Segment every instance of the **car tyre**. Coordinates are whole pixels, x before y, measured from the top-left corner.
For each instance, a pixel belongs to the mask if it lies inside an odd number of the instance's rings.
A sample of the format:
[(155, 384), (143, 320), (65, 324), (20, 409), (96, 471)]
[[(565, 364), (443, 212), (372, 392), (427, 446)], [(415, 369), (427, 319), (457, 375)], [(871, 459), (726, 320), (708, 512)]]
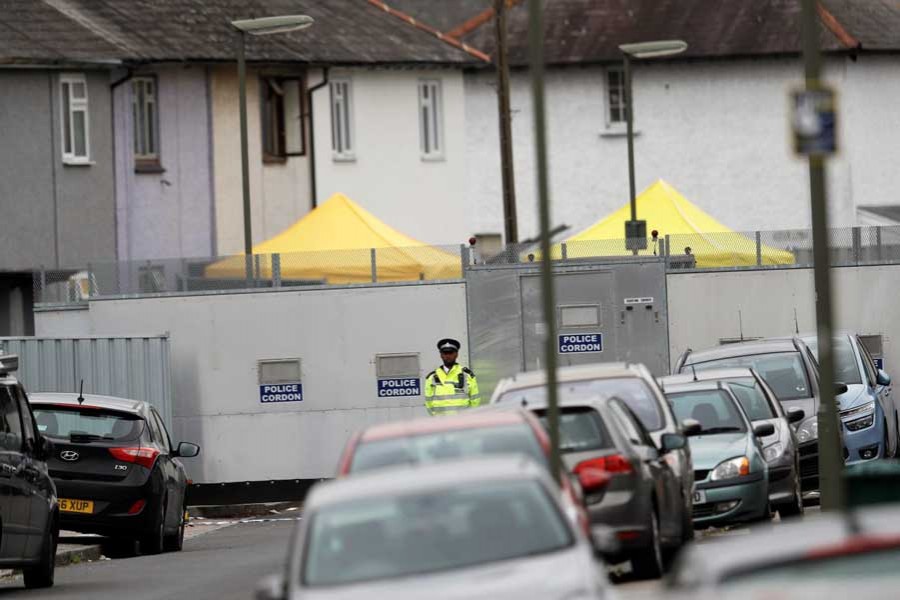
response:
[(664, 564), (659, 532), (659, 523), (655, 508), (651, 513), (649, 530), (651, 538), (649, 547), (642, 552), (631, 558), (632, 570), (635, 576), (641, 579), (655, 579), (662, 576)]
[(35, 565), (24, 568), (23, 573), (24, 584), (26, 589), (48, 588), (54, 585), (56, 554), (58, 539), (56, 528), (53, 524), (55, 520), (52, 518), (45, 533), (42, 546), (40, 562)]
[(180, 518), (178, 530), (175, 534), (169, 536), (165, 536), (164, 543), (164, 550), (167, 552), (178, 552), (182, 550), (183, 546), (185, 530), (184, 507), (184, 500), (182, 500), (180, 511)]
[(778, 512), (781, 518), (791, 518), (801, 516), (804, 514), (804, 505), (802, 496), (802, 492), (800, 487), (799, 478), (795, 477), (794, 493), (792, 499), (788, 502), (778, 506)]
[(159, 507), (151, 526), (140, 540), (140, 545), (141, 553), (147, 555), (154, 555), (162, 553), (165, 547), (165, 524), (166, 502), (164, 497), (159, 504)]

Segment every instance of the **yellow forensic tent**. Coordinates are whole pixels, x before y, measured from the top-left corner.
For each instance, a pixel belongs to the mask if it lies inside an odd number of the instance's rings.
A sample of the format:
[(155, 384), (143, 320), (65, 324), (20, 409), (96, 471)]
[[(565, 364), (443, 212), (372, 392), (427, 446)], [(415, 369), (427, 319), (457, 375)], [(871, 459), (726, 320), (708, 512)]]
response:
[[(647, 221), (648, 249), (639, 251), (639, 255), (652, 255), (655, 249), (650, 235), (653, 230), (658, 231), (660, 240), (670, 235), (670, 256), (685, 255), (685, 247), (690, 247), (698, 267), (729, 267), (758, 265), (756, 241), (730, 229), (689, 201), (664, 180), (658, 180), (636, 198), (638, 219)], [(624, 239), (625, 222), (630, 219), (630, 206), (627, 202), (622, 208), (565, 241), (567, 258), (579, 258), (599, 256), (628, 256), (633, 252), (626, 249)], [(760, 249), (760, 264), (767, 265), (794, 264), (794, 255), (790, 252), (762, 245)], [(558, 243), (553, 249), (553, 258), (560, 258), (563, 251)]]
[[(271, 254), (279, 254), (281, 278), (285, 280), (324, 280), (330, 283), (359, 283), (372, 281), (372, 261), (371, 250), (375, 249), (376, 276), (378, 281), (427, 280), (461, 278), (461, 259), (458, 255), (422, 243), (391, 228), (343, 194), (337, 193), (280, 234), (253, 247), (253, 255), (259, 255), (260, 267), (257, 277), (269, 280), (272, 276)], [(241, 255), (223, 259), (206, 267), (205, 277), (219, 279), (242, 279), (245, 275), (245, 257)]]

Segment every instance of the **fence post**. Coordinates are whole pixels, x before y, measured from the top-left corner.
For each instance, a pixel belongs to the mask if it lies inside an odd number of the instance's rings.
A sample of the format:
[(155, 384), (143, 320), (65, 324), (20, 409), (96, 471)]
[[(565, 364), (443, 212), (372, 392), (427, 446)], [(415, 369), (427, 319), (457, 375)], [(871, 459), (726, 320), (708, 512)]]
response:
[(372, 283), (377, 282), (377, 273), (376, 252), (376, 248), (371, 248), (370, 251), (371, 273), (371, 279)]
[(274, 253), (271, 255), (272, 271), (272, 275), (273, 287), (281, 287), (281, 262), (279, 253)]
[(852, 245), (853, 265), (859, 265), (860, 260), (861, 248), (861, 231), (860, 227), (852, 227)]
[(260, 286), (261, 274), (261, 255), (257, 254), (254, 257), (254, 278), (253, 287), (255, 288)]
[(469, 266), (469, 262), (470, 258), (469, 253), (469, 248), (464, 244), (460, 244), (460, 255), (462, 271), (463, 277)]
[(46, 276), (46, 270), (44, 265), (40, 265), (40, 300), (35, 299), (34, 302), (45, 301), (44, 298), (46, 295), (46, 285), (47, 281)]
[(758, 229), (755, 233), (756, 255), (756, 262), (757, 266), (761, 266), (762, 264), (761, 238), (761, 233)]
[(253, 286), (252, 282), (253, 276), (253, 257), (249, 253), (244, 255), (245, 260), (246, 288), (249, 288)]
[(665, 234), (665, 242), (664, 246), (665, 254), (665, 268), (667, 272), (670, 267), (670, 254), (671, 250), (670, 245), (670, 234)]
[(562, 241), (561, 246), (561, 258), (563, 261), (567, 260), (567, 243)]
[(94, 288), (94, 282), (93, 271), (91, 263), (87, 263), (88, 285), (88, 294), (89, 298), (94, 296), (95, 291)]
[(883, 258), (882, 251), (882, 226), (879, 225), (875, 228), (876, 232), (876, 236), (877, 258), (878, 262), (882, 262)]

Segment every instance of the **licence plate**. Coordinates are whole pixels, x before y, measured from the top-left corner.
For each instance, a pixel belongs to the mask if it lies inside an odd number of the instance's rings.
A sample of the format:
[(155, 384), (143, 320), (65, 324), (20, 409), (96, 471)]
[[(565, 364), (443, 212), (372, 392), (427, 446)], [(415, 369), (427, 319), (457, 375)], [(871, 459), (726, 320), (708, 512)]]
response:
[(707, 502), (706, 494), (706, 490), (695, 490), (693, 493), (693, 504), (703, 504)]
[(67, 512), (89, 514), (93, 514), (94, 501), (69, 499), (58, 499), (60, 512)]

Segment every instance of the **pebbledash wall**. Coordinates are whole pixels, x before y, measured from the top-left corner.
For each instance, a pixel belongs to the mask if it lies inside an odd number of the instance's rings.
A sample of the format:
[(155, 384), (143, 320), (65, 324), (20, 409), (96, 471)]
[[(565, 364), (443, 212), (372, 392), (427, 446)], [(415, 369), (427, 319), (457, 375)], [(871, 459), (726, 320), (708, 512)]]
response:
[[(328, 85), (313, 93), (313, 131), (315, 138), (317, 202), (322, 203), (337, 191), (345, 194), (391, 226), (415, 238), (434, 244), (460, 244), (471, 235), (470, 219), (458, 209), (465, 192), (465, 103), (462, 71), (458, 69), (329, 68), (329, 80), (343, 79), (351, 83), (350, 116), (354, 150), (352, 158), (335, 157), (332, 147), (332, 115)], [(309, 155), (289, 157), (282, 163), (263, 163), (260, 132), (259, 75), (274, 71), (249, 68), (247, 82), (249, 146), (253, 239), (256, 244), (283, 231), (312, 209)], [(242, 211), (237, 78), (233, 67), (223, 66), (211, 70), (216, 250), (224, 255), (243, 251), (243, 215)], [(441, 81), (445, 150), (441, 159), (424, 159), (420, 147), (418, 82), (424, 79)], [(310, 69), (306, 83), (311, 89), (323, 80), (322, 70)]]
[[(809, 227), (808, 171), (805, 162), (794, 157), (789, 139), (788, 92), (802, 84), (802, 66), (798, 58), (765, 58), (708, 61), (636, 63), (634, 69), (636, 183), (639, 192), (661, 177), (730, 228), (742, 231)], [(604, 66), (550, 68), (547, 73), (547, 113), (553, 222), (570, 225), (572, 234), (624, 205), (629, 200), (625, 128), (608, 128)], [(895, 99), (900, 93), (900, 57), (861, 55), (856, 62), (844, 57), (826, 60), (827, 79), (839, 93), (840, 154), (829, 162), (831, 226), (856, 224), (856, 205), (895, 204), (900, 180), (900, 116)], [(463, 212), (478, 232), (503, 232), (495, 83), (492, 71), (466, 74), (466, 183)], [(537, 233), (531, 98), (527, 71), (517, 71), (511, 78), (517, 205), (521, 238)]]

